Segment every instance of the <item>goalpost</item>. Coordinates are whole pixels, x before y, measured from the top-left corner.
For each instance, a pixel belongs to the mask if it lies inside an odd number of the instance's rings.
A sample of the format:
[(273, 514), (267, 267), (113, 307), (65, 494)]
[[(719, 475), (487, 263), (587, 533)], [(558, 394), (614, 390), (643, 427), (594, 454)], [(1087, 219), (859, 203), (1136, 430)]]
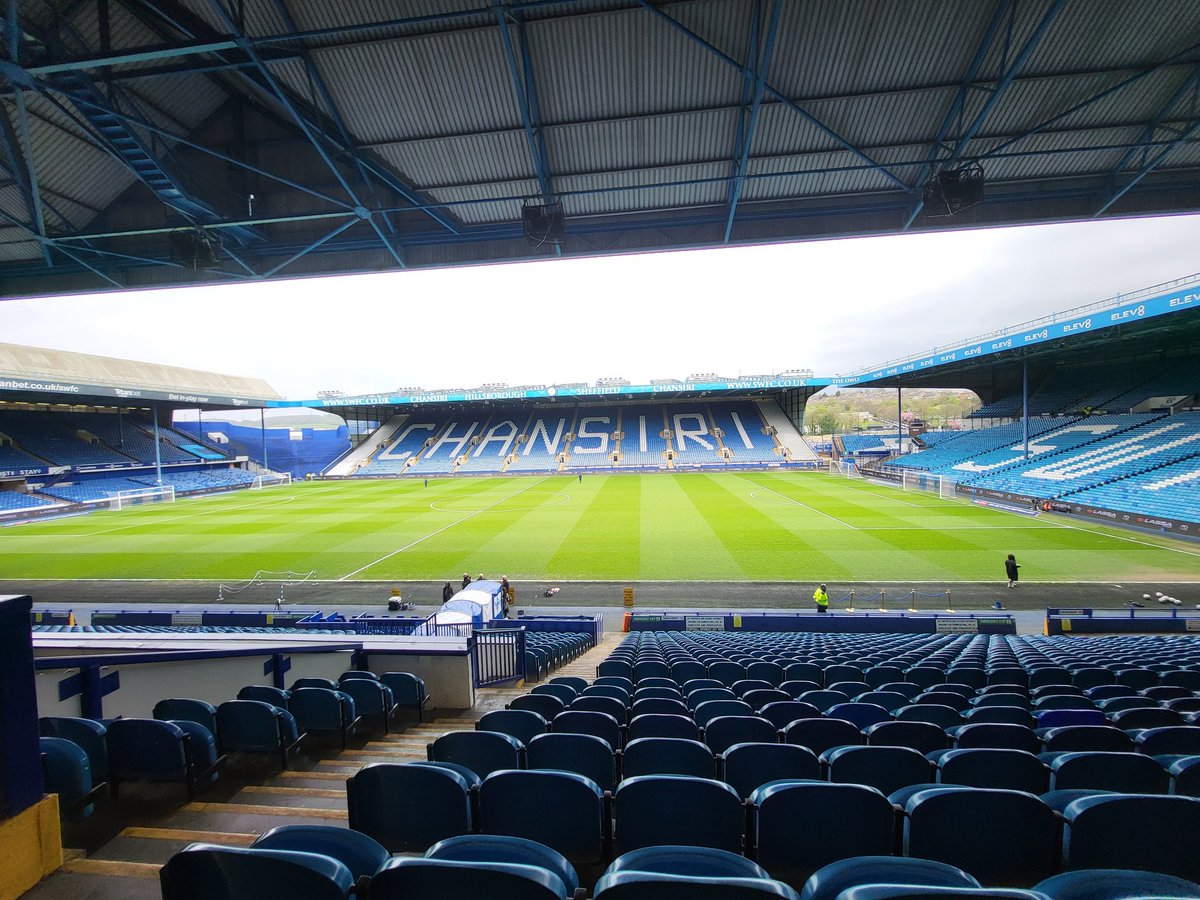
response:
[(292, 477), (290, 473), (266, 473), (258, 475), (255, 480), (250, 486), (250, 490), (259, 490), (269, 487), (283, 486), (292, 484)]
[(150, 503), (174, 503), (176, 498), (175, 487), (168, 485), (164, 485), (135, 489), (116, 491), (108, 500), (110, 509), (122, 509), (132, 506)]
[(904, 491), (924, 491), (938, 495), (942, 499), (953, 500), (957, 498), (956, 487), (956, 481), (948, 476), (937, 475), (922, 471), (904, 471), (902, 475), (902, 486)]
[(829, 475), (840, 475), (849, 478), (862, 478), (862, 475), (853, 461), (844, 459), (834, 460), (831, 459), (829, 463)]

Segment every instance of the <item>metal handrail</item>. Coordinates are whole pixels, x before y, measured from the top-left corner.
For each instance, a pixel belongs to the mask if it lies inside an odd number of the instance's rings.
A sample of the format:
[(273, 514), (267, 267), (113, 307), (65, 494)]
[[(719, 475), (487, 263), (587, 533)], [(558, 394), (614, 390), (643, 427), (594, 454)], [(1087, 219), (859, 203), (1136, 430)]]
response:
[(879, 364), (863, 367), (850, 373), (852, 376), (933, 355), (1000, 336), (1076, 317), (1084, 313), (1119, 305), (1166, 292), (1172, 289), (1200, 282), (1200, 272), (1191, 275), (1147, 287), (1125, 294), (1119, 293), (1112, 297), (1021, 323), (950, 343), (936, 346), (928, 351), (890, 359)]

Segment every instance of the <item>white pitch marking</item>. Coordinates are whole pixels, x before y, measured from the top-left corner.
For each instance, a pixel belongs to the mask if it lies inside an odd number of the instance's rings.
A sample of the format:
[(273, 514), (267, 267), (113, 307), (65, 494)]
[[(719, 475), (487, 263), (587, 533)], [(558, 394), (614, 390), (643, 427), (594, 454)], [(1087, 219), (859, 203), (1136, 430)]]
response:
[(1200, 552), (1188, 550), (1182, 548), (1163, 545), (1118, 534), (1109, 534), (1053, 519), (1047, 520), (1055, 526), (1079, 531), (1103, 537), (1108, 537), (1158, 549), (1170, 551), (1200, 557)]
[(238, 506), (208, 509), (190, 514), (128, 524), (98, 531), (76, 535), (63, 535), (67, 537), (87, 537), (139, 527), (148, 524), (155, 524), (182, 520), (214, 513), (222, 513), (242, 509), (250, 509), (273, 504), (290, 502), (296, 499), (295, 495), (283, 498), (274, 499)]
[(337, 579), (339, 581), (344, 581), (428, 539), (437, 535), (529, 490), (549, 479), (543, 478), (521, 490), (500, 499), (486, 506), (417, 539)]
[(773, 489), (759, 485), (759, 489), (775, 494), (787, 501), (793, 503), (834, 521), (847, 527), (857, 531), (862, 530), (857, 527), (836, 517), (815, 508)]

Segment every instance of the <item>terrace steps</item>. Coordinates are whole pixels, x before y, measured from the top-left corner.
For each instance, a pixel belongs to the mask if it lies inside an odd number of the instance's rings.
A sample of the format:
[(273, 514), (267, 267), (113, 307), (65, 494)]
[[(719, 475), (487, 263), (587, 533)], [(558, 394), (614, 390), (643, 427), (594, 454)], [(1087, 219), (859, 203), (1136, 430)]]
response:
[[(247, 760), (236, 760), (215, 785), (187, 802), (178, 786), (124, 785), (120, 802), (106, 801), (92, 820), (64, 826), (64, 843), (87, 847), (87, 851), (67, 850), (68, 861), (54, 874), (25, 895), (30, 900), (74, 900), (79, 897), (120, 897), (124, 900), (158, 900), (158, 871), (173, 853), (190, 843), (202, 842), (239, 847), (249, 846), (262, 832), (286, 824), (346, 825), (345, 779), (369, 763), (425, 760), (427, 744), (446, 732), (472, 730), (479, 717), (504, 705), (529, 689), (523, 685), (479, 689), (473, 710), (445, 711), (425, 723), (398, 721), (387, 735), (376, 730), (352, 740), (353, 746), (343, 751), (334, 741), (313, 741), (282, 773), (269, 766), (253, 768)], [(554, 672), (554, 676), (573, 675), (591, 679), (612, 646), (602, 640), (596, 647)]]

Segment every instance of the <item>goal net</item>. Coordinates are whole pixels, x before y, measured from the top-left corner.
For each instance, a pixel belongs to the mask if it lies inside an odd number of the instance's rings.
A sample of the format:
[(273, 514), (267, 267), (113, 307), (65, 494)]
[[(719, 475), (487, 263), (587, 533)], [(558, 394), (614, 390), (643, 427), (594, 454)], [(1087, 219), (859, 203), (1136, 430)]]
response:
[(904, 471), (901, 476), (903, 489), (910, 492), (917, 491), (924, 491), (936, 494), (940, 493), (941, 476), (933, 475), (923, 471)]
[(861, 478), (862, 476), (853, 460), (841, 459), (837, 460), (831, 460), (829, 464), (829, 473), (832, 475), (839, 475), (849, 478)]
[(952, 500), (957, 499), (957, 493), (956, 489), (957, 483), (954, 479), (944, 476), (939, 476), (939, 496), (943, 499)]
[(260, 490), (267, 487), (274, 487), (292, 484), (292, 477), (290, 473), (266, 473), (258, 476), (249, 488), (252, 490)]
[(150, 503), (172, 503), (176, 500), (175, 487), (168, 485), (118, 491), (111, 496), (109, 503), (110, 509), (122, 509), (132, 506)]

